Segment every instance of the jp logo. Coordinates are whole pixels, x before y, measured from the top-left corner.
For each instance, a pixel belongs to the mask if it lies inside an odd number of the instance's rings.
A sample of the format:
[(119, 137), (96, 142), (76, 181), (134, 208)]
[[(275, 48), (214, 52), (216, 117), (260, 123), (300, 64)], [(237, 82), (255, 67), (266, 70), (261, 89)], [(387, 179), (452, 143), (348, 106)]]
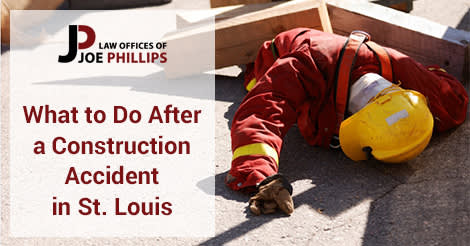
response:
[[(77, 55), (78, 48), (79, 49), (86, 49), (90, 47), (94, 44), (96, 37), (94, 30), (90, 27), (85, 25), (69, 25), (69, 49), (68, 53), (64, 56), (59, 55), (58, 61), (62, 63), (67, 63), (73, 61)], [(85, 41), (80, 43), (78, 43), (78, 31), (80, 31), (86, 33), (87, 37)]]

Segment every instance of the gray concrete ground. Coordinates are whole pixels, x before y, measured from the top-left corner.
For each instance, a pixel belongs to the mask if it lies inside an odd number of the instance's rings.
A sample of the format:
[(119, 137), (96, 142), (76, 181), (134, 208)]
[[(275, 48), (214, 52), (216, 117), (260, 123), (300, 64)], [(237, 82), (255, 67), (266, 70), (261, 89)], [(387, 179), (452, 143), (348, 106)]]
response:
[[(99, 245), (103, 244), (158, 245), (298, 245), (468, 245), (470, 241), (470, 169), (469, 152), (470, 120), (455, 130), (433, 137), (429, 147), (416, 159), (404, 165), (386, 165), (375, 162), (355, 163), (347, 159), (341, 152), (322, 149), (308, 146), (294, 126), (287, 135), (280, 159), (281, 171), (288, 176), (294, 188), (295, 211), (290, 217), (279, 214), (255, 217), (247, 209), (248, 196), (232, 191), (225, 187), (223, 179), (230, 166), (231, 157), (229, 128), (234, 113), (245, 94), (242, 85), (242, 75), (239, 68), (230, 68), (219, 72), (216, 78), (216, 226), (216, 235), (211, 238), (199, 238), (107, 239), (91, 240), (43, 239), (34, 244), (47, 245)], [(414, 2), (414, 9), (411, 14), (422, 16), (444, 24), (469, 30), (469, 0), (438, 1), (420, 0)], [(175, 0), (169, 7), (175, 6), (208, 7), (206, 0)], [(28, 244), (34, 241), (27, 239), (12, 239), (11, 244)], [(9, 57), (7, 52), (3, 58)]]

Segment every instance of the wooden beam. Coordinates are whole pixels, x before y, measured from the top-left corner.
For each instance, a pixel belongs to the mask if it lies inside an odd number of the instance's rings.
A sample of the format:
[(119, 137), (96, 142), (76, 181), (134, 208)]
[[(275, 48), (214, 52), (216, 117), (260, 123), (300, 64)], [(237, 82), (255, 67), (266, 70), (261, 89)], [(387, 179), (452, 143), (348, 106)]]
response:
[[(307, 27), (327, 31), (332, 31), (325, 3), (320, 0), (298, 0), (286, 2), (276, 2), (264, 4), (254, 4), (223, 8), (223, 11), (215, 16), (215, 65), (216, 68), (220, 68), (233, 65), (244, 64), (252, 62), (256, 57), (258, 51), (263, 42), (272, 39), (279, 33), (297, 27)], [(192, 39), (201, 40), (198, 36), (209, 35), (214, 30), (209, 28), (199, 27), (196, 29), (190, 27), (167, 37), (169, 47), (181, 47), (188, 46), (186, 42)], [(173, 73), (177, 71), (169, 71), (173, 68), (168, 68), (166, 73)], [(183, 55), (191, 55), (180, 51), (176, 53)]]
[(378, 5), (365, 2), (351, 2), (347, 0), (328, 0), (328, 7), (331, 23), (335, 33), (343, 35), (347, 35), (354, 30), (362, 30), (371, 34), (373, 40), (382, 45), (396, 49), (410, 56), (425, 65), (429, 65), (436, 64), (442, 67), (462, 81), (467, 77), (466, 51), (470, 38), (470, 33), (465, 31), (458, 30), (418, 17)]
[[(437, 64), (461, 80), (470, 78), (467, 60), (467, 47), (470, 42), (470, 33), (441, 25), (419, 17), (413, 16), (378, 5), (367, 2), (362, 2), (343, 0), (328, 0), (328, 10), (334, 32), (343, 35), (348, 35), (353, 30), (359, 29), (370, 33), (373, 40), (382, 45), (396, 49), (412, 57), (425, 65)], [(280, 3), (257, 4), (213, 9), (219, 11), (216, 17), (215, 37), (216, 41), (216, 68), (237, 64), (243, 64), (253, 60), (259, 47), (263, 41), (271, 39), (279, 32), (298, 26), (303, 26), (326, 30), (326, 22), (322, 22), (321, 16), (322, 11), (318, 1), (311, 1), (302, 3), (293, 1)]]
[(272, 3), (257, 5), (246, 5), (216, 16), (215, 38), (216, 52), (216, 68), (224, 67), (237, 64), (245, 64), (254, 61), (260, 46), (264, 41), (273, 39), (278, 33), (297, 27), (307, 27), (321, 30), (331, 32), (332, 30), (327, 11), (326, 6), (323, 1), (314, 0), (296, 1)]

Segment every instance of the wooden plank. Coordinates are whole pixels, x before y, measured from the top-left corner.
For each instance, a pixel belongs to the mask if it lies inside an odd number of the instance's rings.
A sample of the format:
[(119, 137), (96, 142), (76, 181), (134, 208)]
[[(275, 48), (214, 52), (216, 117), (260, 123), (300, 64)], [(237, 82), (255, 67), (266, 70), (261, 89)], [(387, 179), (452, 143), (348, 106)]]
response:
[(457, 30), (419, 17), (413, 16), (378, 5), (365, 2), (356, 2), (352, 3), (346, 0), (329, 0), (328, 7), (331, 23), (336, 34), (347, 35), (354, 30), (362, 30), (371, 34), (373, 40), (382, 45), (396, 49), (410, 56), (425, 65), (437, 64), (461, 80), (468, 77), (465, 72), (467, 64), (465, 63), (467, 46), (470, 39), (470, 33), (465, 31)]
[[(215, 42), (216, 48), (216, 68), (239, 64), (245, 64), (253, 61), (256, 57), (257, 51), (264, 41), (272, 39), (279, 33), (297, 27), (308, 27), (331, 32), (332, 28), (328, 17), (325, 4), (321, 1), (305, 0), (307, 1), (295, 1), (280, 3), (273, 3), (258, 5), (248, 5), (220, 14), (216, 18)], [(224, 53), (229, 52), (233, 54), (239, 54), (237, 59), (231, 58)]]
[(467, 84), (467, 90), (469, 90), (470, 86), (470, 51), (470, 46), (467, 46), (465, 53), (465, 61), (463, 71), (464, 69), (463, 79)]
[[(432, 22), (422, 18), (413, 16), (378, 5), (365, 2), (352, 2), (344, 0), (330, 0), (328, 7), (334, 32), (343, 35), (347, 35), (353, 30), (359, 29), (369, 32), (372, 36), (373, 40), (381, 44), (398, 50), (412, 57), (425, 65), (437, 64), (442, 67), (461, 80), (469, 77), (466, 60), (466, 52), (470, 37), (468, 32), (458, 30)], [(285, 22), (283, 20), (278, 20), (264, 28), (269, 31), (269, 35), (252, 36), (259, 34), (259, 28), (256, 21), (248, 16), (264, 16), (268, 19), (275, 18), (280, 13), (270, 12), (272, 9), (284, 7), (290, 3), (267, 3), (269, 4), (239, 6), (232, 8), (227, 8), (217, 14), (216, 35), (216, 63), (218, 68), (229, 65), (246, 63), (254, 59), (259, 46), (264, 40), (268, 40), (275, 36), (277, 30), (275, 26)], [(291, 19), (292, 23), (282, 28), (287, 30), (291, 26), (305, 26), (305, 19), (313, 19), (298, 14), (303, 10), (291, 8), (289, 14), (298, 17)], [(237, 18), (244, 20), (230, 22)], [(245, 39), (249, 43), (242, 43)], [(258, 44), (250, 46), (253, 42)], [(265, 24), (270, 22), (266, 20)]]
[[(256, 4), (239, 6), (231, 8), (227, 8), (216, 16), (215, 23), (215, 67), (220, 68), (233, 65), (244, 64), (254, 61), (260, 46), (264, 41), (272, 39), (279, 33), (297, 27), (308, 27), (328, 31), (332, 31), (325, 3), (319, 0), (297, 0), (286, 2), (276, 2), (264, 4)], [(210, 28), (199, 27), (196, 29), (190, 28), (171, 35), (167, 37), (169, 47), (186, 47), (188, 40), (194, 39), (198, 40), (198, 35), (207, 35), (214, 30)], [(181, 51), (175, 52), (183, 56), (191, 55)], [(169, 74), (178, 72), (168, 68), (166, 72)], [(169, 50), (167, 54), (171, 54)]]

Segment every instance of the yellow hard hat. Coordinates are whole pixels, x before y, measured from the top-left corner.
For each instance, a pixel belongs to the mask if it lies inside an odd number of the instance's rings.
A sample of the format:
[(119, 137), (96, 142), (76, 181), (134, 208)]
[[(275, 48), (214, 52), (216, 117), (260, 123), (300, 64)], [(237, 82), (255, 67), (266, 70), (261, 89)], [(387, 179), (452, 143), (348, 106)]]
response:
[(410, 90), (405, 90), (395, 85), (387, 93), (382, 92), (372, 99), (370, 103), (341, 123), (339, 135), (341, 148), (348, 157), (355, 161), (365, 160), (368, 159), (370, 153), (375, 159), (389, 163), (398, 163), (405, 162), (414, 158), (420, 154), (425, 148), (429, 142), (432, 135), (433, 127), (433, 117), (427, 105), (426, 99), (423, 95), (416, 91)]

